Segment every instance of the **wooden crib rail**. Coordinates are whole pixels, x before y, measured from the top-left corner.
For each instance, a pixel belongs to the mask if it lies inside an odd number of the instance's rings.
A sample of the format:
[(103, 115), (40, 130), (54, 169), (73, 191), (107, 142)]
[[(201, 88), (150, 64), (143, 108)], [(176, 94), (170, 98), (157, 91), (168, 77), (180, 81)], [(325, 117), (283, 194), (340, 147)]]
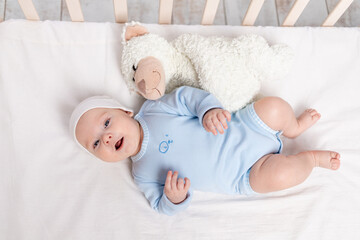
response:
[(296, 0), (290, 11), (284, 21), (282, 25), (283, 26), (294, 26), (294, 25), (309, 2), (311, 0)]
[(340, 0), (334, 9), (328, 16), (322, 25), (323, 26), (333, 26), (343, 14), (349, 7), (353, 1), (354, 0)]
[(80, 0), (66, 0), (66, 4), (71, 18), (73, 22), (83, 22), (84, 20), (82, 9), (80, 4)]
[(36, 20), (34, 21), (40, 20), (39, 16), (32, 1), (33, 0), (18, 0), (18, 1), (23, 12), (26, 18), (26, 19), (31, 20)]
[[(336, 23), (353, 2), (355, 0), (338, 0), (337, 4), (324, 21), (321, 26), (327, 27), (332, 26)], [(281, 26), (294, 26), (300, 16), (310, 1), (310, 0), (294, 0), (291, 8)], [(264, 4), (265, 0), (250, 0), (245, 16), (243, 18), (242, 25), (250, 26), (254, 25), (257, 18)], [(178, 0), (159, 0), (159, 5), (158, 22), (161, 24), (171, 24), (173, 16), (172, 16), (174, 1)], [(206, 0), (202, 17), (201, 24), (206, 25), (213, 24), (216, 15), (220, 0)], [(71, 20), (75, 22), (84, 22), (84, 17), (81, 5), (81, 0), (61, 0), (66, 3), (66, 4)], [(115, 20), (118, 23), (123, 23), (133, 19), (128, 19), (128, 0), (113, 0)], [(17, 0), (24, 14), (26, 19), (36, 21), (40, 19), (32, 0)], [(281, 3), (282, 0), (276, 0), (277, 3)], [(155, 2), (157, 0), (151, 0)], [(315, 1), (319, 0), (311, 0)]]
[(207, 0), (205, 6), (201, 22), (201, 24), (205, 25), (209, 25), (213, 24), (218, 7), (219, 3), (219, 0)]
[(251, 1), (248, 8), (242, 23), (242, 25), (250, 26), (254, 25), (255, 22), (257, 18), (264, 3), (264, 0), (251, 0)]
[(121, 23), (127, 22), (128, 18), (127, 7), (127, 1), (125, 0), (114, 0), (114, 4), (115, 20), (116, 22)]
[(173, 0), (160, 0), (159, 13), (159, 24), (171, 24), (172, 14), (173, 4)]

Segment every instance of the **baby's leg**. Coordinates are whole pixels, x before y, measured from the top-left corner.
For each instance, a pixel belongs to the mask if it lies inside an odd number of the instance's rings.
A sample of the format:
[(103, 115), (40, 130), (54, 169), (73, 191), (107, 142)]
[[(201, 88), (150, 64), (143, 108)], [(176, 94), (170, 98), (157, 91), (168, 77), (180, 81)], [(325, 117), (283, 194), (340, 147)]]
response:
[(302, 183), (310, 174), (314, 167), (321, 167), (336, 170), (340, 167), (340, 156), (337, 152), (329, 151), (308, 151), (293, 155), (287, 156), (279, 154), (272, 154), (266, 155), (256, 162), (251, 169), (250, 174), (250, 185), (255, 192), (262, 193), (277, 191), (289, 188)]
[(276, 97), (266, 97), (257, 101), (254, 105), (255, 111), (262, 121), (274, 130), (283, 131), (283, 136), (290, 138), (295, 138), (318, 121), (320, 118), (320, 114), (316, 110), (312, 109), (306, 109), (297, 119), (291, 107), (287, 102), (280, 98)]

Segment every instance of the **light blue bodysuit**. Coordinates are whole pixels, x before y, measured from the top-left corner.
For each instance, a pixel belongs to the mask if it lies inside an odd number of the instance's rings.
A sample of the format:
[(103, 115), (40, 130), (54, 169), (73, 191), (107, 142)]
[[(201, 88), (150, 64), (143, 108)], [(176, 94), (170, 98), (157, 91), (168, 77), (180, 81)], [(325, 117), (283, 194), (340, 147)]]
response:
[[(281, 151), (282, 143), (279, 137), (281, 133), (273, 130), (263, 123), (256, 114), (252, 104), (232, 114), (228, 127), (224, 134), (213, 135), (205, 130), (202, 125), (202, 118), (208, 110), (222, 107), (218, 100), (211, 94), (199, 89), (188, 87), (181, 87), (155, 101), (151, 100), (146, 101), (135, 118), (140, 124), (143, 129), (144, 135), (141, 149), (138, 154), (131, 158), (133, 162), (132, 171), (135, 182), (148, 200), (152, 208), (161, 213), (172, 215), (188, 207), (193, 194), (193, 190), (205, 191), (229, 194), (244, 194), (248, 195), (254, 193), (249, 184), (249, 173), (253, 164), (263, 156), (270, 153), (277, 153)], [(174, 204), (168, 200), (164, 192), (165, 179), (169, 170), (178, 171), (181, 178), (188, 177), (191, 182), (191, 187), (188, 193), (186, 200), (179, 204)]]

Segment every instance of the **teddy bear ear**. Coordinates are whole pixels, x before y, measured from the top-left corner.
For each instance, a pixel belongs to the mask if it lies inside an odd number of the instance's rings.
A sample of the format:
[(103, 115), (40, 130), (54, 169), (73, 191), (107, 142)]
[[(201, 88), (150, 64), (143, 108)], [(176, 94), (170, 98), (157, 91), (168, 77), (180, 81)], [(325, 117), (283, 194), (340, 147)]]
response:
[(141, 36), (149, 33), (146, 28), (141, 25), (137, 24), (133, 25), (126, 26), (124, 37), (125, 42), (128, 41), (134, 37)]

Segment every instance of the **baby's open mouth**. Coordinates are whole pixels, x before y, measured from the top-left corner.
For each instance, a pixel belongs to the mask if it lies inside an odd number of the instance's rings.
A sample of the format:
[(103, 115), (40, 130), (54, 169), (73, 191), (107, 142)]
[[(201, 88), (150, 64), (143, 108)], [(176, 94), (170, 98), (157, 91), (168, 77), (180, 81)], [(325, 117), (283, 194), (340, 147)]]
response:
[(115, 145), (115, 149), (118, 150), (122, 147), (123, 141), (124, 138), (122, 137), (121, 139), (117, 141)]

